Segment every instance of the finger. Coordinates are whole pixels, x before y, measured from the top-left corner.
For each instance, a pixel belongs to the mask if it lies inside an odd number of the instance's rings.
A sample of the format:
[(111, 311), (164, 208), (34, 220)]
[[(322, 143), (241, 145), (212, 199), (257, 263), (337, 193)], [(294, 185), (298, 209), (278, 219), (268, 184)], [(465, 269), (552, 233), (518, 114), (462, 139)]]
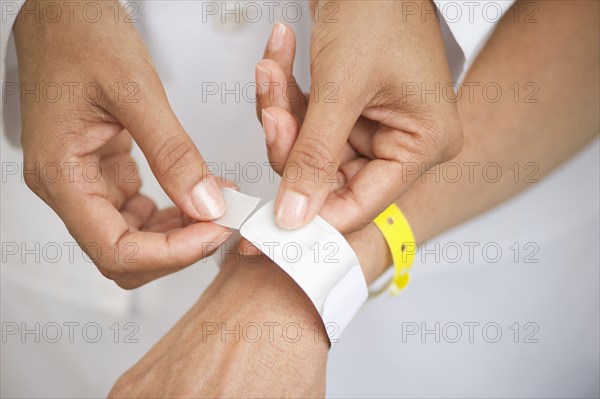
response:
[[(263, 110), (263, 128), (265, 133), (267, 145), (267, 152), (271, 167), (277, 173), (281, 175), (285, 164), (298, 135), (298, 129), (296, 120), (287, 112), (277, 107), (270, 107)], [(358, 154), (351, 145), (347, 144), (343, 147), (339, 165), (343, 165), (348, 162), (357, 158)], [(332, 179), (333, 183), (331, 190), (339, 189), (345, 183), (346, 179), (342, 174), (338, 173), (336, 178)]]
[(416, 159), (413, 151), (406, 149), (408, 145), (401, 144), (406, 138), (403, 133), (392, 129), (387, 128), (378, 130), (375, 137), (388, 143), (385, 148), (378, 151), (388, 151), (380, 153), (377, 159), (371, 160), (357, 171), (347, 169), (348, 176), (354, 174), (343, 187), (331, 194), (321, 212), (322, 216), (344, 233), (354, 231), (365, 226), (386, 208), (390, 204), (396, 201), (418, 176), (405, 170), (406, 165), (421, 165), (420, 161)]
[(259, 62), (256, 66), (255, 74), (257, 85), (257, 107), (258, 119), (261, 120), (261, 114), (263, 109), (271, 106), (275, 106), (292, 113), (292, 109), (286, 89), (287, 80), (281, 67), (274, 60), (264, 59)]
[[(365, 96), (360, 95), (358, 90), (350, 95), (351, 90), (339, 89), (340, 97), (338, 103), (329, 103), (311, 95), (310, 102), (305, 119), (285, 166), (275, 204), (275, 219), (281, 228), (292, 229), (303, 226), (315, 217), (321, 209), (334, 181), (331, 177), (336, 175), (342, 150), (347, 141), (351, 130), (361, 113), (366, 100)], [(333, 76), (324, 72), (321, 76), (316, 72), (316, 84), (336, 81), (326, 76)]]
[(173, 219), (182, 219), (182, 215), (185, 215), (176, 207), (170, 207), (160, 210), (156, 210), (146, 222), (143, 227), (143, 231), (155, 231), (153, 232), (161, 231), (159, 227), (162, 224)]
[(291, 28), (280, 22), (276, 22), (273, 26), (272, 30), (263, 54), (263, 59), (269, 59), (275, 61), (282, 68), (285, 73), (286, 78), (291, 78), (293, 74), (293, 66), (296, 49), (296, 41), (295, 32)]
[[(137, 273), (142, 274), (168, 270), (174, 271), (190, 265), (215, 249), (209, 246), (219, 245), (232, 234), (227, 228), (211, 223), (196, 223), (166, 235), (152, 232), (136, 231), (135, 226), (130, 226), (128, 222), (106, 198), (68, 186), (64, 188), (61, 199), (62, 205), (60, 215), (72, 235), (104, 275), (116, 281), (121, 279), (125, 276)], [(127, 212), (134, 213), (140, 218), (144, 218), (154, 207), (150, 204), (132, 204), (127, 208)], [(63, 210), (69, 208), (69, 213)], [(133, 288), (131, 285), (123, 288)]]
[(350, 144), (346, 144), (343, 148), (340, 157), (340, 169), (345, 164), (353, 160), (359, 156), (357, 152)]
[[(260, 121), (262, 108), (275, 105), (291, 111), (299, 122), (303, 121), (307, 106), (306, 96), (302, 92), (293, 75), (293, 66), (296, 48), (296, 40), (294, 32), (290, 27), (280, 23), (276, 23), (273, 28), (264, 52), (263, 59), (257, 66), (257, 87), (265, 88), (265, 82), (269, 82), (270, 86), (278, 90), (285, 99), (284, 105), (269, 100), (268, 92), (259, 90), (257, 97), (257, 115)], [(276, 75), (275, 79), (272, 78), (271, 74)]]
[(157, 209), (156, 205), (153, 200), (146, 196), (141, 194), (137, 194), (126, 202), (122, 209), (124, 211), (126, 211), (136, 216), (142, 223), (146, 223), (150, 219), (152, 215), (156, 213)]
[(184, 227), (183, 222), (181, 216), (179, 216), (164, 221), (160, 223), (156, 224), (151, 227), (145, 229), (144, 231), (150, 232), (161, 233), (165, 233)]
[[(200, 259), (210, 255), (233, 234), (226, 229), (211, 222), (198, 222), (183, 228), (177, 228), (167, 233), (133, 232), (119, 241), (119, 247), (130, 248), (130, 255), (133, 262), (122, 262), (124, 269), (119, 275), (120, 285), (126, 284), (123, 288), (133, 288), (151, 280), (179, 270), (194, 263)], [(148, 252), (149, 248), (157, 248), (153, 253)], [(220, 233), (215, 236), (215, 230)], [(136, 277), (133, 279), (127, 278), (131, 276)], [(157, 252), (162, 253), (157, 257)]]
[(356, 158), (346, 163), (340, 165), (339, 171), (340, 175), (342, 175), (344, 180), (344, 184), (340, 188), (357, 175), (362, 169), (366, 167), (370, 160), (366, 158)]
[(121, 210), (121, 214), (129, 225), (130, 229), (139, 230), (156, 210), (156, 204), (149, 198), (140, 194), (137, 194), (128, 200), (123, 206)]
[(288, 112), (278, 107), (270, 107), (263, 110), (263, 128), (266, 139), (268, 158), (271, 166), (275, 172), (281, 175), (286, 162), (298, 135), (298, 126), (294, 117)]
[(127, 130), (123, 130), (96, 151), (101, 159), (116, 154), (130, 153), (132, 146), (132, 140), (131, 136)]
[(131, 134), (146, 157), (155, 176), (167, 194), (180, 209), (191, 217), (200, 220), (210, 220), (220, 217), (225, 211), (225, 203), (218, 186), (208, 170), (201, 155), (173, 112), (168, 102), (161, 84), (157, 77), (149, 79), (140, 91), (139, 101), (125, 104), (108, 104), (108, 110)]
[(365, 165), (368, 161), (368, 159), (360, 157), (356, 154), (356, 152), (350, 149), (350, 146), (346, 146), (343, 152), (342, 156), (342, 160), (339, 167), (331, 187), (330, 192), (333, 192), (342, 188), (353, 175), (357, 173), (357, 169)]
[(134, 160), (128, 153), (121, 153), (105, 158), (100, 161), (100, 168), (104, 182), (107, 186), (107, 198), (117, 209), (121, 209), (125, 202), (136, 194), (139, 190), (142, 183), (137, 163)]
[[(339, 170), (339, 183), (336, 182), (337, 188), (341, 188), (346, 182), (346, 181), (351, 179), (370, 161), (365, 158), (358, 158), (354, 157), (353, 159), (341, 164)], [(242, 237), (236, 246), (239, 253), (245, 256), (257, 256), (262, 254), (259, 248), (255, 246), (248, 240)]]
[(296, 39), (295, 34), (292, 28), (284, 24), (277, 22), (273, 27), (270, 37), (264, 52), (263, 59), (273, 60), (278, 65), (286, 79), (286, 84), (284, 92), (291, 107), (292, 112), (299, 122), (301, 123), (304, 117), (308, 105), (307, 100), (300, 87), (297, 83), (293, 74), (293, 67), (296, 50)]
[(360, 117), (351, 132), (348, 141), (354, 150), (361, 155), (373, 159), (375, 158), (372, 147), (373, 138), (379, 127), (379, 123), (370, 119), (364, 117)]

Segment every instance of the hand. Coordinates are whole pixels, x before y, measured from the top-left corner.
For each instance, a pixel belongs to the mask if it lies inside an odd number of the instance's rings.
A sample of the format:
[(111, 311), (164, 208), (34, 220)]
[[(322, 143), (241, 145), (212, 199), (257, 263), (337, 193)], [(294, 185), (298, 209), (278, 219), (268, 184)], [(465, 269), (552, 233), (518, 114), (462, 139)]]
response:
[[(225, 205), (216, 180), (208, 174), (203, 159), (170, 107), (164, 90), (144, 45), (134, 26), (125, 19), (125, 10), (115, 13), (115, 6), (121, 7), (118, 2), (95, 2), (93, 8), (101, 7), (99, 21), (84, 21), (81, 2), (71, 14), (65, 4), (59, 21), (37, 20), (30, 15), (19, 16), (15, 28), (22, 90), (35, 88), (36, 94), (23, 93), (21, 108), (26, 184), (59, 215), (72, 235), (93, 260), (103, 274), (125, 288), (132, 288), (187, 266), (208, 255), (231, 235), (228, 229), (209, 222), (192, 223), (192, 219), (203, 221), (215, 219), (224, 213)], [(152, 200), (139, 193), (140, 183), (137, 166), (130, 154), (132, 136), (143, 152), (155, 176), (177, 207), (159, 211)], [(41, 9), (39, 1), (28, 0), (22, 10)]]
[(146, 355), (117, 381), (109, 395), (110, 398), (155, 397), (323, 397), (325, 393), (325, 376), (327, 355), (329, 346), (325, 330), (319, 316), (310, 300), (287, 274), (264, 256), (253, 258), (242, 258), (229, 255), (216, 279), (192, 308)]
[[(303, 97), (292, 75), (296, 39), (290, 28), (278, 23), (274, 28), (262, 60), (257, 67), (258, 98), (257, 111), (265, 129), (270, 160), (274, 169), (283, 176), (275, 206), (276, 220), (281, 227), (290, 229), (302, 226), (319, 214), (344, 233), (358, 230), (365, 226), (394, 201), (426, 170), (455, 156), (462, 146), (462, 130), (455, 104), (448, 96), (453, 95), (453, 90), (444, 91), (445, 98), (439, 101), (422, 97), (421, 88), (439, 90), (451, 81), (438, 24), (433, 17), (422, 23), (421, 17), (410, 17), (403, 23), (402, 1), (336, 1), (336, 22), (330, 23), (322, 18), (315, 22), (311, 38), (311, 94)], [(348, 169), (353, 169), (357, 174), (351, 179), (344, 178)], [(270, 106), (279, 107), (292, 117), (270, 108), (262, 110)], [(324, 98), (324, 91), (333, 87), (336, 91)], [(430, 1), (422, 4), (434, 7)], [(407, 91), (419, 87), (416, 93)]]

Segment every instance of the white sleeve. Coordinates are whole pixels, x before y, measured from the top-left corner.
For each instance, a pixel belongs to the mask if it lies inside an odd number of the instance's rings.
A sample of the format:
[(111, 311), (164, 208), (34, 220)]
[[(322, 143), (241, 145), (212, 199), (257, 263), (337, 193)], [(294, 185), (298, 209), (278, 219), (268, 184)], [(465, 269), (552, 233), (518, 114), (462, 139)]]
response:
[(449, 59), (450, 66), (455, 81), (461, 81), (483, 47), (493, 32), (497, 23), (508, 13), (515, 0), (455, 0), (451, 1), (443, 0), (434, 0), (440, 19), (441, 29)]
[(3, 83), (6, 79), (7, 59), (8, 46), (11, 36), (11, 32), (19, 12), (26, 0), (16, 0), (14, 1), (2, 1), (0, 11), (1, 18), (0, 25), (0, 59), (1, 77)]

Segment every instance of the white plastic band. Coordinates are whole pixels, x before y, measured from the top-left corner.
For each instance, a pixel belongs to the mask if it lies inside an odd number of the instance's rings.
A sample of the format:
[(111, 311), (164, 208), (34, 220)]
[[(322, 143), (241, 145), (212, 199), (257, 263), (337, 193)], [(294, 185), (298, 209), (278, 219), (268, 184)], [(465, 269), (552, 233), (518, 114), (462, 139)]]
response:
[(274, 201), (270, 201), (255, 213), (241, 227), (241, 235), (250, 241), (292, 277), (304, 291), (313, 303), (321, 317), (331, 342), (335, 344), (342, 332), (368, 297), (368, 291), (365, 279), (356, 254), (342, 235), (333, 227), (318, 216), (310, 223), (302, 228), (294, 230), (283, 230), (274, 221)]
[(212, 222), (233, 229), (240, 229), (244, 221), (252, 212), (260, 201), (260, 198), (250, 196), (229, 188), (222, 188), (221, 191), (223, 195), (226, 206), (226, 211), (224, 215)]
[(279, 227), (274, 221), (274, 201), (267, 203), (245, 221), (261, 199), (246, 195), (231, 189), (223, 188), (222, 192), (227, 206), (226, 214), (214, 222), (232, 228), (240, 228), (240, 234), (258, 247), (261, 251), (291, 276), (308, 296), (321, 316), (331, 343), (337, 342), (341, 333), (368, 297), (368, 288), (357, 257), (350, 245), (336, 229), (318, 216), (310, 223), (301, 229), (285, 230)]

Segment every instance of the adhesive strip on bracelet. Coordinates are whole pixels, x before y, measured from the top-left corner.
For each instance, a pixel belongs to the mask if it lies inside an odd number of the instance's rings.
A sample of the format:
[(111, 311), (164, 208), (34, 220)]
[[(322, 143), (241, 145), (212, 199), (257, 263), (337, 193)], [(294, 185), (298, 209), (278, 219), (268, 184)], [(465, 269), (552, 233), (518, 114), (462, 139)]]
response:
[(224, 215), (213, 221), (215, 223), (225, 227), (239, 230), (243, 223), (257, 206), (260, 201), (260, 198), (250, 196), (229, 188), (223, 188), (221, 189), (226, 205), (226, 211)]
[(352, 248), (345, 239), (334, 227), (318, 216), (310, 223), (302, 228), (294, 230), (286, 230), (279, 227), (274, 221), (274, 200), (259, 209), (242, 225), (240, 233), (291, 276), (306, 293), (320, 314), (331, 342), (335, 343), (344, 329), (368, 297), (368, 291), (365, 279), (357, 257)]

